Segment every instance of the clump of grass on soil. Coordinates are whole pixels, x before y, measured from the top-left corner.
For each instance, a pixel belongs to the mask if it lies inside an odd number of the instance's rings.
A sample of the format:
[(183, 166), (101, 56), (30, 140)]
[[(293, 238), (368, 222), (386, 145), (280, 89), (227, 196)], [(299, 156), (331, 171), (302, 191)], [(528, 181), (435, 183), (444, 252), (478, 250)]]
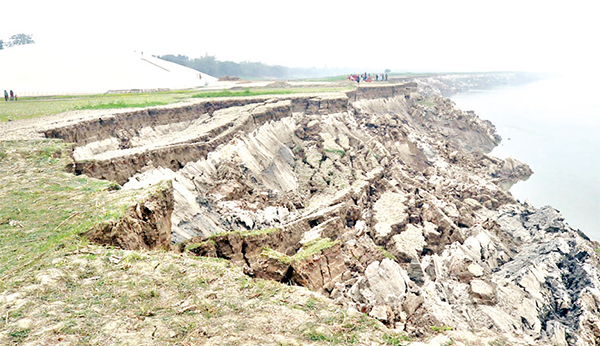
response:
[(339, 240), (332, 241), (330, 238), (319, 238), (304, 245), (297, 253), (292, 256), (289, 256), (275, 250), (269, 248), (265, 248), (262, 252), (263, 256), (277, 260), (284, 263), (290, 263), (304, 260), (324, 250), (332, 247), (339, 243)]
[(117, 102), (103, 103), (93, 104), (81, 106), (77, 109), (109, 109), (130, 108), (138, 108), (158, 106), (162, 105), (166, 105), (170, 102), (155, 102), (149, 101), (147, 102), (133, 103)]
[(69, 146), (59, 141), (43, 140), (39, 141), (0, 141), (0, 231), (0, 288), (12, 281), (15, 275), (31, 268), (42, 266), (51, 258), (74, 250), (86, 244), (86, 240), (79, 235), (98, 223), (119, 219), (125, 211), (133, 195), (126, 198), (126, 192), (115, 191), (112, 183), (82, 176), (75, 176), (64, 171), (70, 160), (68, 153)]

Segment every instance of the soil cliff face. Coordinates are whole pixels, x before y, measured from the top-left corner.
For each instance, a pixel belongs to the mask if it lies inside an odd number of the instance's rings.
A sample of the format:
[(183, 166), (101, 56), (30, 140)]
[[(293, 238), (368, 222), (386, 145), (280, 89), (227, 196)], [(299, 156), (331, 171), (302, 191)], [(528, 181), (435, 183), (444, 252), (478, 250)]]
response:
[[(174, 207), (171, 219), (172, 241), (199, 255), (225, 258), (242, 267), (247, 275), (308, 287), (332, 298), (348, 308), (369, 314), (389, 325), (418, 336), (430, 333), (434, 327), (517, 336), (529, 344), (591, 345), (600, 343), (600, 322), (598, 311), (600, 299), (597, 245), (567, 225), (557, 211), (549, 207), (539, 209), (518, 202), (500, 186), (531, 175), (530, 168), (514, 159), (502, 160), (485, 154), (501, 141), (492, 124), (477, 117), (474, 113), (457, 110), (451, 101), (436, 96), (419, 101), (413, 84), (363, 88), (351, 93), (238, 100), (211, 112), (201, 107), (176, 121), (156, 120), (162, 124), (140, 126), (126, 133), (114, 127), (101, 138), (78, 140), (76, 171), (125, 182), (124, 188), (132, 188), (167, 179), (173, 182)], [(65, 137), (80, 130), (55, 129), (47, 134)]]
[(128, 250), (138, 250), (159, 249), (170, 250), (171, 246), (171, 217), (174, 202), (173, 197), (173, 189), (169, 180), (165, 186), (158, 185), (154, 193), (144, 196), (141, 201), (136, 203), (127, 209), (124, 216), (114, 222), (103, 223), (86, 232), (85, 235), (89, 240), (99, 244), (109, 245)]

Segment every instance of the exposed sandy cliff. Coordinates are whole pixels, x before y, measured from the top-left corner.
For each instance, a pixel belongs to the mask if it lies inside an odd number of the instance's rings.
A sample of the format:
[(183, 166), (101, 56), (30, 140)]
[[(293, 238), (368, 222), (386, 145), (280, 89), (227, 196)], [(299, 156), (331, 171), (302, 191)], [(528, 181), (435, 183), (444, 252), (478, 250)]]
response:
[(127, 189), (167, 179), (173, 181), (174, 207), (171, 218), (173, 242), (199, 255), (225, 258), (242, 267), (247, 275), (303, 286), (326, 295), (348, 308), (369, 314), (390, 326), (420, 336), (433, 332), (431, 326), (448, 327), (467, 333), (489, 331), (512, 338), (523, 344), (600, 345), (598, 245), (566, 224), (559, 213), (549, 206), (539, 209), (518, 202), (500, 186), (531, 175), (530, 167), (513, 159), (502, 160), (485, 154), (501, 141), (492, 124), (471, 113), (456, 109), (451, 101), (438, 97), (419, 99), (415, 83), (362, 88), (347, 94), (307, 95), (202, 101), (187, 105), (121, 113), (45, 130), (47, 135), (76, 143), (74, 171), (121, 182)]

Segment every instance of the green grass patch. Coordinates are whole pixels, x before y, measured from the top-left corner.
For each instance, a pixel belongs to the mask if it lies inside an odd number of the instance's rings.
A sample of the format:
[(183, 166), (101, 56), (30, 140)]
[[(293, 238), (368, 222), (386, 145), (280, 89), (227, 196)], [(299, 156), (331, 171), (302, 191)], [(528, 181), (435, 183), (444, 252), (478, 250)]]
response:
[[(306, 339), (311, 341), (322, 342), (329, 344), (356, 344), (364, 341), (362, 337), (366, 331), (379, 330), (384, 326), (381, 323), (365, 314), (350, 315), (342, 310), (336, 309), (329, 310), (328, 313), (324, 313), (325, 307), (317, 303), (313, 308), (311, 315), (318, 311), (322, 312), (315, 322), (310, 322), (300, 326), (300, 331)], [(383, 333), (379, 337), (384, 338)], [(303, 310), (309, 312), (308, 308)], [(308, 300), (306, 305), (310, 305)], [(389, 335), (395, 335), (393, 332)]]
[(113, 183), (82, 176), (76, 176), (65, 172), (64, 168), (71, 160), (67, 152), (71, 146), (56, 140), (40, 140), (38, 141), (10, 141), (0, 142), (0, 151), (4, 154), (0, 161), (0, 241), (0, 285), (8, 281), (17, 274), (33, 267), (43, 266), (52, 258), (74, 250), (87, 244), (87, 240), (80, 235), (100, 223), (119, 220), (135, 198), (136, 191), (113, 191)]
[(56, 114), (69, 111), (101, 109), (109, 109), (146, 107), (160, 105), (164, 105), (179, 102), (190, 98), (193, 92), (188, 90), (184, 92), (165, 92), (130, 94), (107, 94), (64, 96), (30, 97), (19, 98), (19, 101), (7, 102), (0, 103), (0, 122), (11, 121)]
[(10, 338), (11, 336), (12, 341), (16, 343), (20, 343), (24, 341), (24, 340), (29, 334), (30, 333), (30, 329), (22, 329), (18, 330), (14, 330), (10, 332), (9, 333)]
[(359, 341), (358, 337), (353, 333), (348, 334), (346, 333), (330, 333), (318, 331), (319, 330), (310, 329), (305, 332), (305, 336), (307, 340), (312, 341), (322, 342), (326, 342), (330, 344), (357, 344)]
[(338, 154), (343, 158), (345, 155), (345, 150), (341, 149), (333, 149), (325, 148), (324, 151), (328, 153), (334, 153)]
[(328, 248), (330, 248), (339, 243), (339, 240), (333, 241), (329, 238), (321, 238), (310, 242), (304, 245), (297, 253), (292, 256), (286, 255), (278, 251), (268, 248), (263, 249), (261, 255), (269, 258), (277, 260), (283, 263), (290, 263), (307, 259), (312, 256)]
[(383, 254), (383, 256), (389, 259), (395, 260), (395, 257), (388, 251), (382, 246), (377, 246), (378, 250)]
[(90, 109), (108, 109), (131, 108), (140, 108), (158, 106), (163, 105), (167, 105), (169, 102), (155, 102), (150, 101), (146, 102), (134, 103), (118, 102), (102, 103), (86, 105), (77, 108), (81, 110)]
[(446, 331), (449, 331), (453, 329), (451, 326), (444, 325), (442, 326), (430, 326), (430, 327), (434, 332), (438, 333)]
[(295, 260), (301, 260), (309, 258), (309, 257), (326, 249), (330, 248), (339, 243), (339, 240), (333, 241), (329, 238), (322, 238), (315, 240), (306, 244), (293, 256)]
[(188, 251), (192, 251), (203, 246), (204, 245), (208, 243), (212, 243), (214, 246), (215, 242), (213, 240), (209, 240), (205, 242), (203, 242), (190, 244), (186, 246), (185, 245), (185, 250)]
[(410, 343), (411, 339), (408, 335), (399, 333), (384, 333), (382, 337), (383, 341), (386, 345), (401, 346), (406, 345), (405, 341)]

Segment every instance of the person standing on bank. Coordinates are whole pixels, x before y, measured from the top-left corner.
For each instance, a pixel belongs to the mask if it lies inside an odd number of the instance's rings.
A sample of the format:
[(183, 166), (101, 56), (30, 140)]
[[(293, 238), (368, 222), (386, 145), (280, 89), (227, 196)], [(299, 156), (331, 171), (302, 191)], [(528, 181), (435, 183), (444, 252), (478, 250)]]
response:
[(10, 99), (11, 101), (14, 100), (14, 94), (12, 90), (10, 90)]
[(4, 90), (4, 95), (5, 101), (8, 101), (8, 98), (9, 96), (6, 90)]

